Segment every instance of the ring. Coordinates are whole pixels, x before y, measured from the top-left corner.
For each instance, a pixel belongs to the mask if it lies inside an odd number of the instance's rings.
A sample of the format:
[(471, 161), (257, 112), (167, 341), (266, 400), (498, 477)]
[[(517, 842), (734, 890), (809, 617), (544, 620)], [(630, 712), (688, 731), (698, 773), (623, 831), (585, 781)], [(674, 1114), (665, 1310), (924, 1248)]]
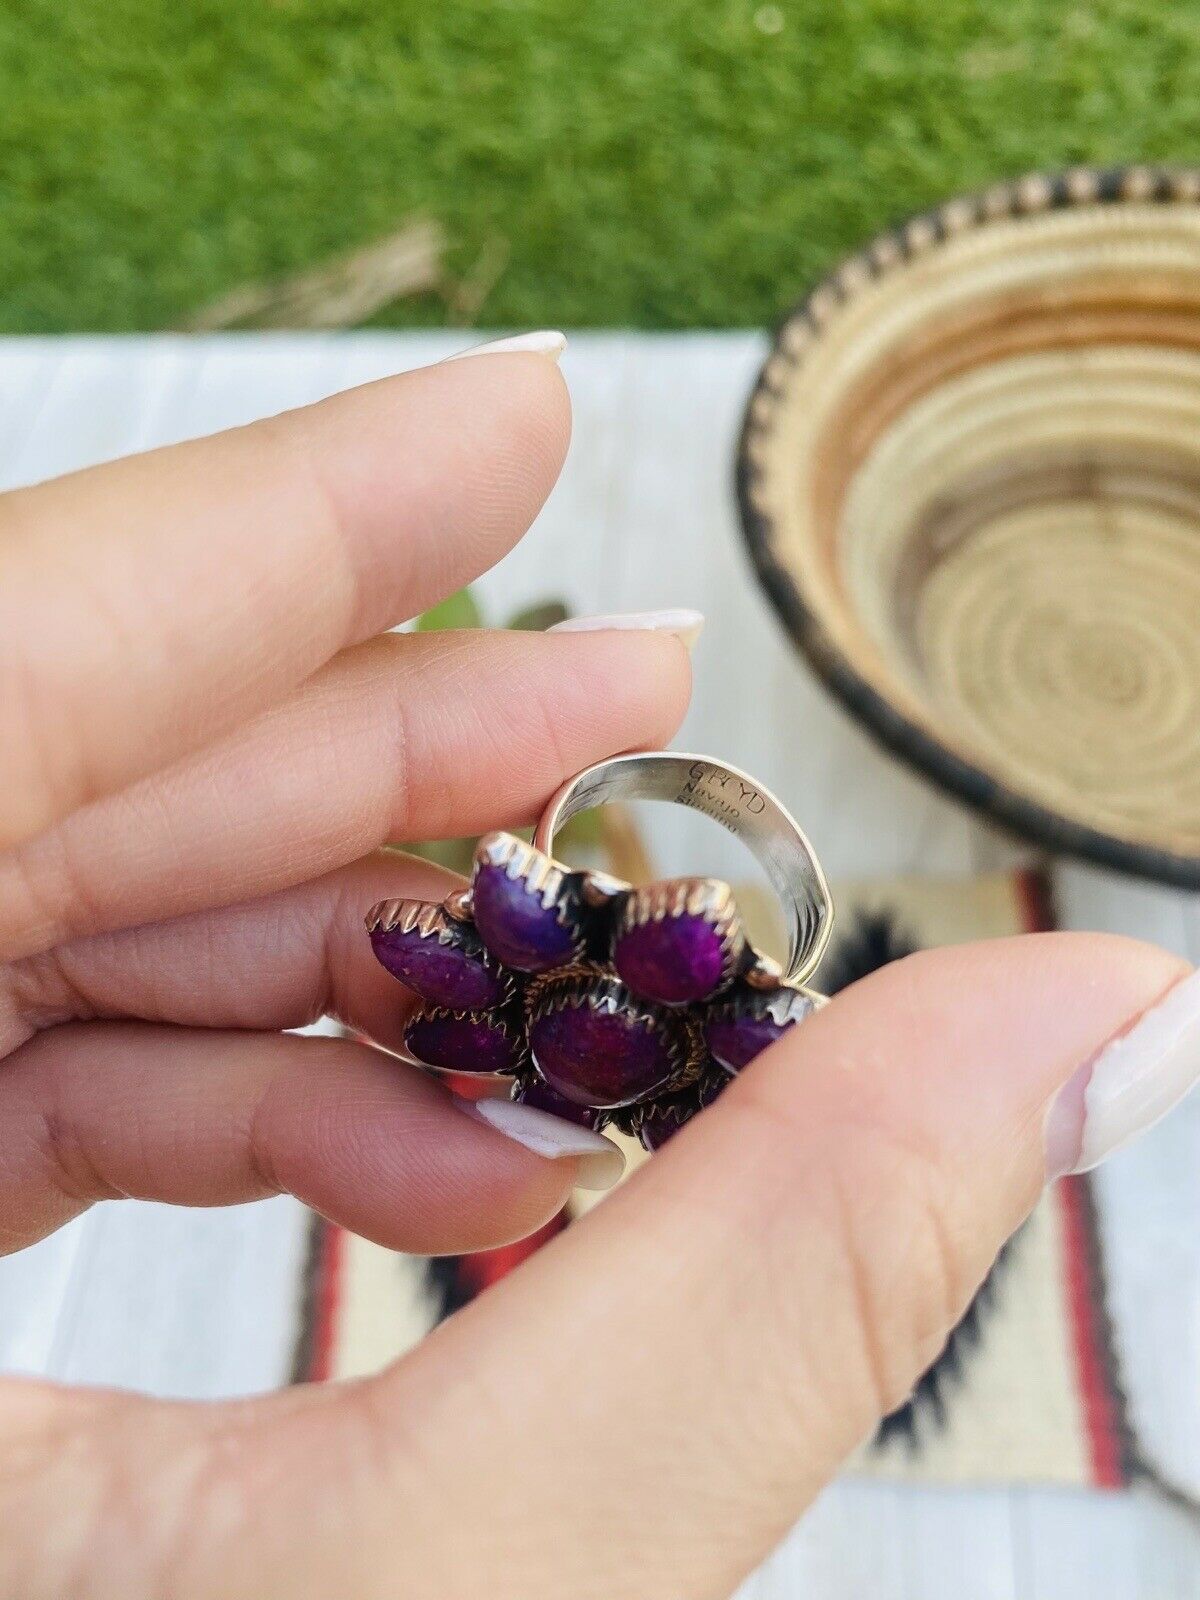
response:
[[(774, 796), (744, 772), (705, 756), (657, 751), (616, 756), (586, 769), (563, 785), (546, 807), (530, 844), (509, 832), (491, 832), (478, 843), (470, 884), (439, 903), (387, 899), (371, 909), (366, 923), (376, 957), (422, 1002), (405, 1029), (405, 1047), (415, 1063), (430, 1070), (510, 1077), (515, 1098), (597, 1129), (613, 1125), (656, 1150), (710, 1102), (749, 1061), (824, 1001), (806, 985), (825, 949), (832, 925), (832, 901), (819, 863), (803, 831)], [(603, 872), (565, 867), (553, 854), (557, 831), (576, 813), (613, 801), (637, 799), (685, 805), (714, 819), (746, 844), (768, 874), (788, 921), (789, 949), (786, 967), (755, 949), (747, 937), (730, 886), (719, 879), (687, 877), (636, 887)]]

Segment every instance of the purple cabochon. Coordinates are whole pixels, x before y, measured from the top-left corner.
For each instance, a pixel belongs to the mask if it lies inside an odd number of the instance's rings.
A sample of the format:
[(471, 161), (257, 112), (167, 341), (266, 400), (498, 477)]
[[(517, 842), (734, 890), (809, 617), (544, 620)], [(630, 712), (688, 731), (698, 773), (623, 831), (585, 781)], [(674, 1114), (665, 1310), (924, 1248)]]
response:
[(517, 1046), (498, 1020), (487, 1016), (455, 1016), (438, 1013), (418, 1013), (410, 1022), (405, 1032), (405, 1042), (412, 1055), (425, 1065), (466, 1073), (503, 1073), (515, 1070), (519, 1054)]
[(737, 1072), (794, 1025), (794, 1019), (780, 1023), (769, 1017), (739, 1016), (722, 1015), (710, 1018), (704, 1028), (705, 1041), (713, 1058), (729, 1072)]
[[(764, 992), (753, 998), (742, 997), (733, 1006), (716, 1008), (704, 1023), (704, 1039), (711, 1055), (719, 1065), (729, 1072), (736, 1073), (812, 1011), (812, 1001), (800, 991), (781, 989)], [(783, 1021), (771, 1015), (769, 1008), (778, 1012), (784, 1006)]]
[(725, 974), (725, 952), (721, 936), (708, 920), (688, 913), (639, 923), (620, 933), (613, 948), (613, 962), (618, 975), (635, 994), (667, 1004), (682, 1004), (706, 999), (718, 988)]
[(514, 1097), (523, 1103), (582, 1126), (594, 1128), (599, 1118), (595, 1109), (566, 1100), (542, 1080), (534, 1079), (518, 1087)]
[(472, 886), (473, 915), (477, 929), (489, 950), (506, 965), (524, 972), (540, 972), (560, 966), (573, 958), (576, 952), (576, 943), (571, 930), (559, 921), (557, 907), (543, 905), (540, 895), (530, 890), (521, 878), (510, 878), (503, 867), (485, 864), (477, 867)]
[(670, 1078), (673, 1068), (672, 1056), (663, 1030), (627, 1014), (598, 1011), (589, 1006), (566, 1005), (537, 1018), (530, 1028), (529, 1043), (536, 1066), (550, 1087), (567, 1100), (585, 1106), (608, 1107), (631, 1103), (653, 1092)]
[(404, 932), (397, 928), (390, 930), (373, 930), (370, 936), (375, 955), (388, 971), (430, 1004), (457, 1011), (481, 1011), (498, 1004), (503, 997), (503, 984), (483, 954), (462, 948), (456, 943), (443, 943), (436, 936), (414, 929)]

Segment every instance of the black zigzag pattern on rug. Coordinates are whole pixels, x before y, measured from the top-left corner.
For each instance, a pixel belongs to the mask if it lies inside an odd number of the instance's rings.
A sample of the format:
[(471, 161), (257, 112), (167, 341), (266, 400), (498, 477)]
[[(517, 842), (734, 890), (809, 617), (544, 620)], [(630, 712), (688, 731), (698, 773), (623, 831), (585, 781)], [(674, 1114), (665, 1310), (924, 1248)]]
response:
[[(920, 1378), (909, 1398), (881, 1421), (873, 1443), (878, 1449), (899, 1438), (914, 1453), (919, 1452), (922, 1429), (945, 1427), (951, 1390), (963, 1381), (972, 1356), (985, 1337), (986, 1325), (1008, 1263), (1021, 1238), (1019, 1233), (1007, 1242), (935, 1361)], [(822, 968), (822, 987), (832, 995), (895, 960), (912, 954), (920, 947), (889, 912), (862, 912), (857, 916)]]

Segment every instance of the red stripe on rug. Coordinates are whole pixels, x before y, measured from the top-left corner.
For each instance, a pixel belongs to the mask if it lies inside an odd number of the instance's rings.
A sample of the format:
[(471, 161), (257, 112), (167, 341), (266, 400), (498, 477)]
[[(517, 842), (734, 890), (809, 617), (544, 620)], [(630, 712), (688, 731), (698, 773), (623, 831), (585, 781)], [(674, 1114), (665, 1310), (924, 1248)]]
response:
[(312, 1351), (308, 1377), (310, 1381), (325, 1381), (332, 1375), (338, 1316), (345, 1271), (346, 1237), (343, 1229), (331, 1223), (323, 1223), (321, 1227), (320, 1255), (313, 1298), (313, 1322)]
[(474, 1252), (458, 1259), (458, 1275), (463, 1298), (472, 1298), (499, 1281), (519, 1266), (566, 1227), (567, 1217), (565, 1208), (532, 1234), (511, 1244), (486, 1251)]
[(1036, 868), (1023, 868), (1014, 872), (1014, 883), (1022, 920), (1026, 931), (1031, 933), (1053, 931), (1057, 924), (1050, 881), (1044, 872)]
[(1063, 1269), (1079, 1396), (1090, 1459), (1093, 1484), (1098, 1488), (1115, 1489), (1126, 1485), (1120, 1446), (1119, 1416), (1107, 1364), (1105, 1344), (1098, 1316), (1098, 1286), (1093, 1273), (1089, 1210), (1084, 1178), (1071, 1176), (1059, 1181), (1057, 1191), (1063, 1246)]

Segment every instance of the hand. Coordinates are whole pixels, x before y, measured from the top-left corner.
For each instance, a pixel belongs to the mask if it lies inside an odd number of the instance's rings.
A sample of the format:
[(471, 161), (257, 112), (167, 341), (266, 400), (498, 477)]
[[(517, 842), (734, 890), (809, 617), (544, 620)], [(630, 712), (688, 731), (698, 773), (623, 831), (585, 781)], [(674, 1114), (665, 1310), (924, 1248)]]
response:
[[(19, 1249), (105, 1195), (220, 1205), (287, 1189), (347, 1226), (395, 1248), (438, 1253), (493, 1245), (538, 1226), (602, 1151), (565, 1128), (561, 1159), (546, 1159), (458, 1110), (440, 1086), (365, 1045), (282, 1034), (328, 1011), (386, 1046), (399, 1043), (404, 1008), (361, 933), (374, 899), (444, 893), (446, 875), (376, 847), (387, 839), (454, 835), (527, 821), (564, 776), (618, 749), (669, 740), (688, 695), (686, 652), (664, 633), (381, 635), (496, 561), (522, 533), (556, 476), (569, 432), (565, 393), (553, 363), (534, 355), (491, 354), (380, 383), (268, 423), (7, 496), (0, 509), (0, 1247)], [(1095, 1127), (1085, 1064), (1180, 978), (1183, 964), (1150, 947), (1104, 937), (1058, 936), (920, 955), (860, 984), (784, 1039), (625, 1188), (379, 1379), (203, 1408), (10, 1379), (0, 1383), (0, 1600), (351, 1596), (563, 1600), (725, 1596), (926, 1365), (1046, 1178), (1045, 1116), (1057, 1165), (1092, 1157), (1149, 1112), (1101, 1062)], [(1159, 1087), (1155, 1111), (1185, 1086), (1178, 1048), (1129, 1075), (1148, 1026), (1121, 1055), (1125, 1080)]]

